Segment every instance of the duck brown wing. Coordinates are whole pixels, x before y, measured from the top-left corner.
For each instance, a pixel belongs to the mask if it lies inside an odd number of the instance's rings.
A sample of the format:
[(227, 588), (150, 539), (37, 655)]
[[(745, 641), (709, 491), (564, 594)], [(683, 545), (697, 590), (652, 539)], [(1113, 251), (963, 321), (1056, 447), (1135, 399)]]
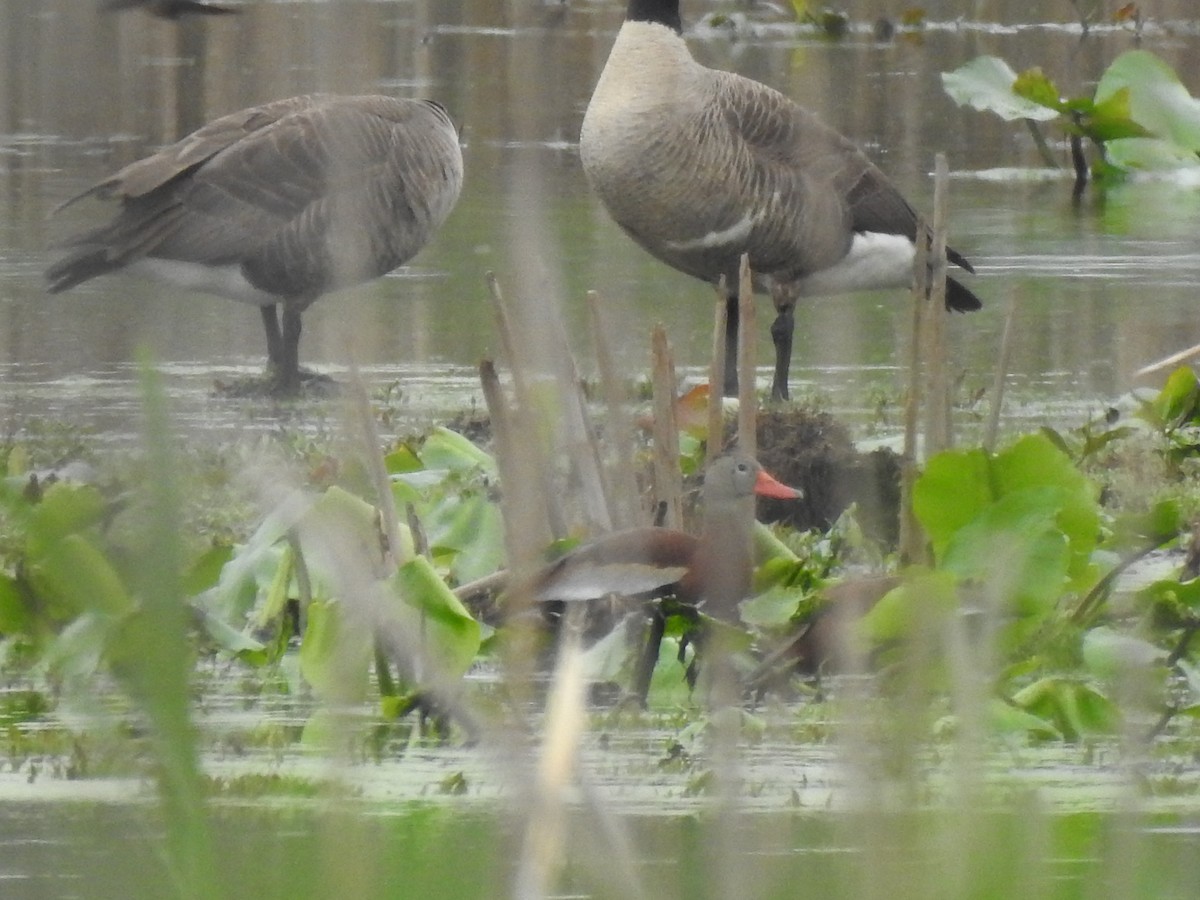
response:
[(539, 599), (573, 601), (594, 599), (609, 594), (632, 596), (664, 593), (684, 576), (696, 550), (697, 539), (684, 533), (661, 528), (646, 527), (611, 533), (585, 542), (545, 569), (535, 580), (534, 592)]

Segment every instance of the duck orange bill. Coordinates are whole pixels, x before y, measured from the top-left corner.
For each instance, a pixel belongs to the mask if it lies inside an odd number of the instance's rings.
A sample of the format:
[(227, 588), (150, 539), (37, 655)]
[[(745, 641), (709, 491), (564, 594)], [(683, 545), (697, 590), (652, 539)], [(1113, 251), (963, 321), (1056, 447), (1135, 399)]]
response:
[(764, 470), (760, 469), (757, 476), (754, 491), (758, 495), (781, 499), (796, 499), (802, 496), (801, 492), (780, 482)]

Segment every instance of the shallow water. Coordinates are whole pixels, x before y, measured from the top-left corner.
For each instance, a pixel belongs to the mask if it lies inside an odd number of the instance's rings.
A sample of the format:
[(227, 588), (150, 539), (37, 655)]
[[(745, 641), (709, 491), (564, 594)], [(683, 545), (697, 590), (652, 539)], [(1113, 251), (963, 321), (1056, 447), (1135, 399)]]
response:
[[(0, 412), (8, 434), (36, 416), (83, 424), (117, 443), (137, 434), (136, 355), (142, 346), (163, 367), (175, 411), (189, 440), (221, 439), (263, 426), (274, 412), (212, 397), (214, 380), (259, 370), (264, 344), (255, 310), (225, 300), (170, 291), (121, 275), (96, 280), (62, 296), (45, 295), (39, 273), (52, 257), (51, 243), (108, 215), (103, 204), (88, 201), (47, 219), (49, 210), (105, 174), (224, 111), (312, 89), (430, 96), (443, 101), (462, 124), (468, 178), (460, 205), (435, 240), (404, 269), (376, 283), (321, 300), (306, 314), (302, 361), (334, 374), (356, 361), (373, 387), (398, 382), (408, 390), (406, 428), (479, 396), (471, 383), (478, 360), (498, 353), (482, 274), (493, 269), (508, 292), (562, 306), (585, 371), (590, 370), (583, 301), (589, 288), (602, 291), (625, 371), (646, 372), (650, 326), (665, 323), (681, 367), (700, 378), (709, 345), (710, 291), (648, 258), (609, 222), (585, 188), (575, 143), (584, 107), (622, 13), (619, 2), (544, 3), (527, 0), (253, 3), (239, 16), (169, 25), (142, 14), (103, 16), (74, 0), (10, 0), (0, 12), (8, 52), (0, 93), (0, 369), (5, 385)], [(1005, 427), (1016, 430), (1043, 421), (1073, 425), (1127, 391), (1137, 368), (1200, 340), (1194, 307), (1200, 264), (1194, 233), (1200, 189), (1172, 184), (1132, 184), (1073, 205), (1065, 176), (1046, 180), (1023, 128), (952, 105), (938, 75), (983, 52), (1005, 56), (1016, 69), (1039, 63), (1069, 92), (1082, 91), (1115, 54), (1136, 44), (1131, 29), (1103, 26), (1082, 39), (1069, 4), (1046, 12), (1050, 24), (1026, 25), (1026, 3), (930, 3), (926, 29), (877, 44), (868, 31), (879, 4), (847, 4), (857, 27), (836, 43), (794, 25), (776, 8), (734, 9), (737, 29), (710, 26), (704, 16), (731, 6), (698, 0), (685, 6), (694, 53), (705, 62), (769, 82), (812, 107), (867, 148), (918, 207), (929, 209), (933, 154), (946, 151), (952, 168), (951, 240), (980, 270), (971, 283), (987, 305), (980, 314), (953, 317), (954, 359), (967, 397), (988, 389), (1008, 303), (1019, 302)], [(799, 396), (815, 395), (860, 426), (895, 427), (872, 410), (903, 392), (908, 310), (906, 297), (873, 293), (807, 302), (799, 312), (792, 387)], [(1199, 36), (1187, 2), (1158, 3), (1142, 44), (1163, 55), (1193, 88)], [(281, 420), (293, 427), (304, 420), (289, 410)], [(769, 358), (764, 326), (759, 360)]]

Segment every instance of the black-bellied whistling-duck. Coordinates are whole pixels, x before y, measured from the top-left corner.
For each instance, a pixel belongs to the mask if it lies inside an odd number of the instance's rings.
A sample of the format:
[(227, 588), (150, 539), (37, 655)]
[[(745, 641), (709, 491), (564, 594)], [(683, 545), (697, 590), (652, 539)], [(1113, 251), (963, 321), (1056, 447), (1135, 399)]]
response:
[[(882, 172), (854, 144), (778, 91), (740, 75), (706, 68), (692, 58), (683, 39), (679, 0), (629, 0), (626, 17), (586, 110), (580, 137), (580, 154), (586, 178), (611, 216), (643, 249), (675, 269), (716, 285), (723, 275), (728, 285), (738, 285), (739, 258), (748, 253), (756, 290), (771, 293), (778, 315), (771, 329), (776, 355), (772, 397), (786, 399), (793, 330), (793, 307), (798, 297), (910, 285), (918, 223), (915, 211)], [(956, 281), (947, 280), (946, 306), (963, 312), (980, 308), (979, 298)], [(964, 257), (948, 249), (948, 261), (973, 272)], [(731, 331), (736, 331), (736, 298), (730, 298)], [(732, 357), (738, 342), (726, 343)]]
[[(535, 580), (534, 595), (545, 601), (585, 601), (611, 594), (651, 598), (670, 596), (713, 617), (736, 622), (738, 603), (749, 595), (753, 565), (751, 497), (757, 495), (786, 499), (799, 498), (800, 492), (777, 481), (750, 456), (734, 453), (718, 457), (706, 470), (702, 492), (703, 526), (699, 536), (668, 528), (644, 527), (609, 533), (583, 543), (546, 568)], [(647, 652), (634, 679), (633, 693), (644, 701), (662, 633), (662, 616), (655, 617)]]
[(463, 178), (463, 162), (456, 128), (444, 108), (432, 101), (373, 96), (308, 95), (275, 101), (218, 118), (182, 140), (122, 169), (67, 203), (89, 196), (119, 199), (121, 208), (109, 223), (70, 239), (67, 254), (46, 271), (50, 292), (64, 291), (99, 275), (122, 270), (259, 306), (267, 336), (269, 372), (279, 393), (294, 392), (301, 380), (298, 358), (302, 311), (325, 293), (375, 279), (407, 262), (430, 238), (456, 204)]

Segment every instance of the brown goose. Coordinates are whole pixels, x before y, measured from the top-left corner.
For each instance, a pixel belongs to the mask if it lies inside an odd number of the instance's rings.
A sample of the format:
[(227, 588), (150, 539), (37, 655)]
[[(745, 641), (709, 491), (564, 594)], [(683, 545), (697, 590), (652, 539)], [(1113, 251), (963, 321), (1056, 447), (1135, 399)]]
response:
[(377, 278), (405, 263), (426, 243), (452, 210), (462, 185), (463, 165), (457, 132), (445, 109), (432, 101), (372, 96), (309, 95), (275, 101), (219, 118), (158, 153), (131, 164), (63, 205), (91, 196), (121, 201), (112, 221), (67, 241), (68, 253), (46, 271), (49, 290), (58, 293), (102, 274), (123, 270), (259, 306), (267, 336), (268, 369), (278, 392), (295, 392), (301, 381), (298, 354), (302, 311), (325, 293)]
[[(586, 110), (580, 138), (580, 153), (587, 180), (613, 219), (644, 249), (674, 268), (715, 285), (723, 274), (729, 285), (736, 285), (740, 256), (748, 252), (757, 290), (770, 292), (779, 314), (771, 330), (777, 351), (772, 396), (786, 399), (796, 298), (910, 285), (917, 225), (916, 213), (886, 177), (855, 145), (778, 91), (737, 74), (705, 68), (692, 58), (683, 39), (678, 0), (629, 0), (626, 17)], [(980, 300), (957, 281), (947, 281), (947, 308), (963, 311), (980, 308)], [(974, 270), (963, 256), (949, 249), (948, 260), (970, 272)], [(737, 303), (730, 301), (731, 323)]]

